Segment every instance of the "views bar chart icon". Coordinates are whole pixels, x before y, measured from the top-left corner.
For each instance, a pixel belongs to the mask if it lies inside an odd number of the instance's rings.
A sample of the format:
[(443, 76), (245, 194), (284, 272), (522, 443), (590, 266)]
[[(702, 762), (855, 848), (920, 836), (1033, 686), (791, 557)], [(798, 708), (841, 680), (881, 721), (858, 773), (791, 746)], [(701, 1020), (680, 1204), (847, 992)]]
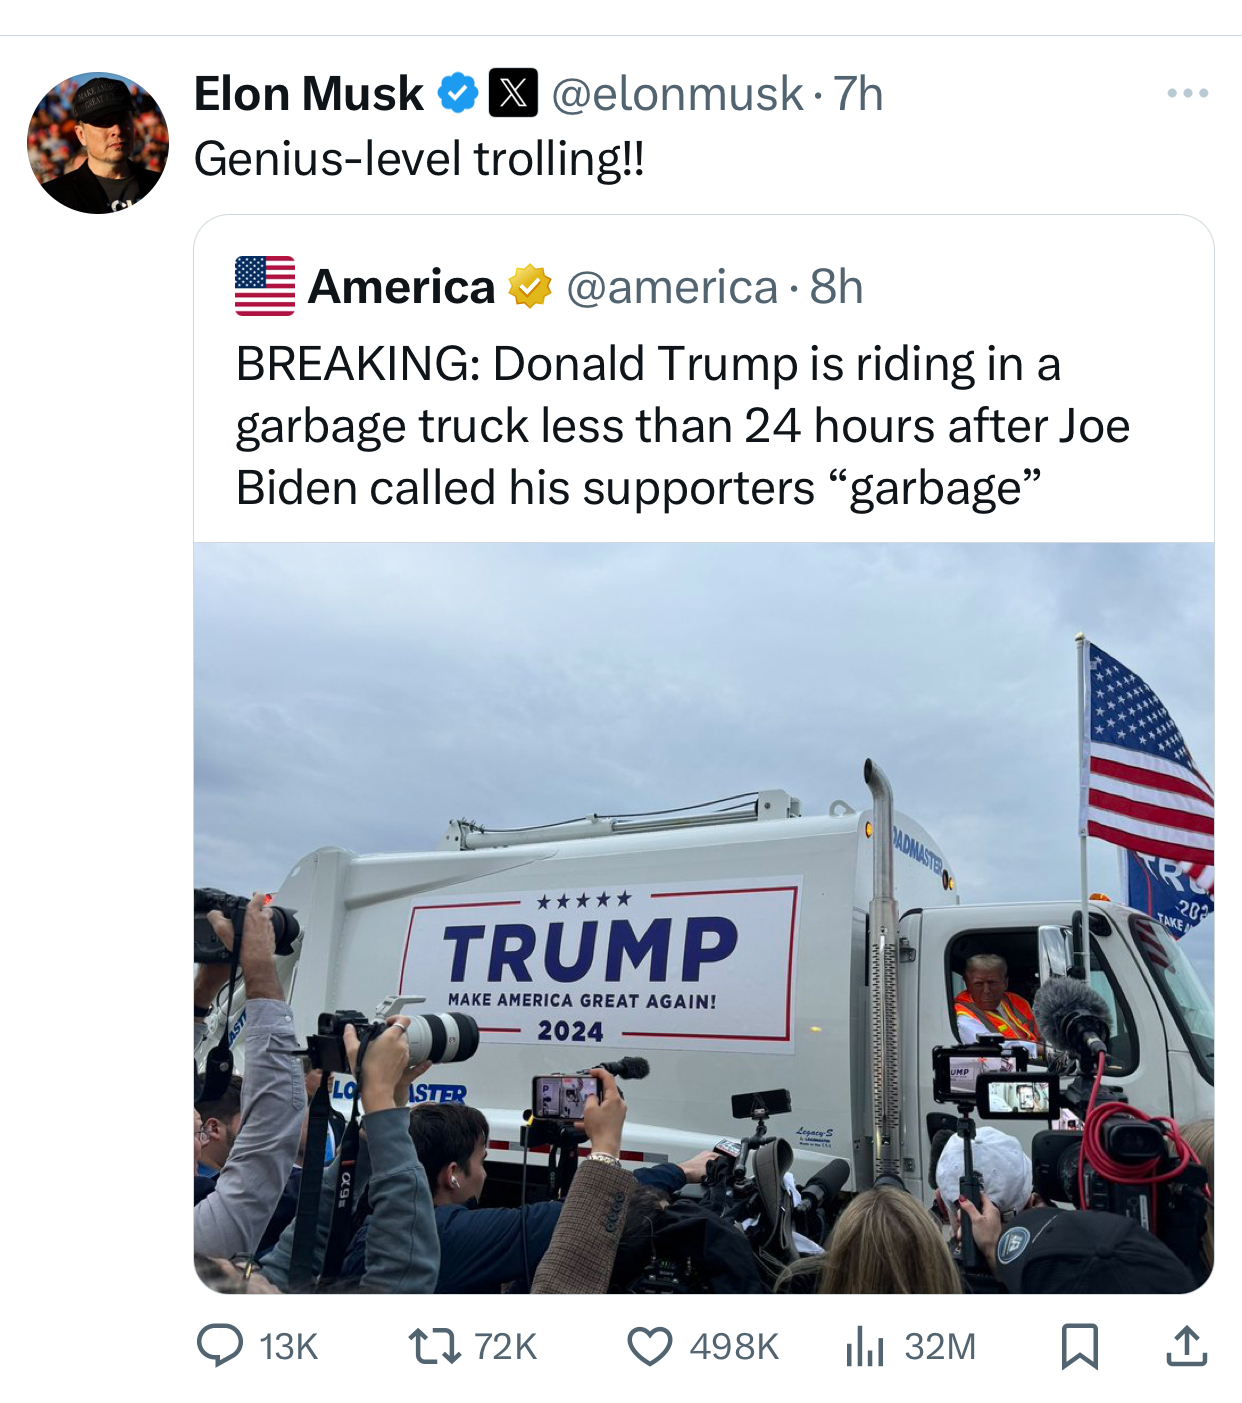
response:
[(859, 1326), (857, 1332), (856, 1358), (854, 1352), (855, 1346), (847, 1342), (846, 1351), (846, 1366), (875, 1367), (883, 1367), (884, 1363), (883, 1354), (883, 1338), (878, 1339), (875, 1351), (867, 1349), (864, 1355), (863, 1328)]
[(295, 309), (295, 264), (292, 256), (250, 256), (238, 256), (235, 260), (235, 310), (238, 316), (291, 316)]
[(864, 1352), (863, 1328), (859, 1326), (857, 1332), (856, 1356), (854, 1345), (847, 1343), (846, 1350), (846, 1360), (847, 1366), (873, 1367), (883, 1367), (883, 1338), (878, 1339), (875, 1352), (869, 1349)]

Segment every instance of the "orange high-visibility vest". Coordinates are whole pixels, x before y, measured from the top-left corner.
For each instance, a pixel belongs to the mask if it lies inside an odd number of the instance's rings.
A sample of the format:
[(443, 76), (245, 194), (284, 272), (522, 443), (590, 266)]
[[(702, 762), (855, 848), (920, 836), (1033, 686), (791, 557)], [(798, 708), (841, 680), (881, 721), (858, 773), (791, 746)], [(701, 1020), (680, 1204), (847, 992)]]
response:
[(1018, 995), (1008, 993), (1003, 996), (999, 1008), (994, 1011), (982, 1010), (970, 997), (968, 991), (962, 990), (955, 1000), (955, 1014), (971, 1016), (982, 1022), (994, 1033), (1014, 1041), (1039, 1041), (1039, 1033), (1030, 1005)]

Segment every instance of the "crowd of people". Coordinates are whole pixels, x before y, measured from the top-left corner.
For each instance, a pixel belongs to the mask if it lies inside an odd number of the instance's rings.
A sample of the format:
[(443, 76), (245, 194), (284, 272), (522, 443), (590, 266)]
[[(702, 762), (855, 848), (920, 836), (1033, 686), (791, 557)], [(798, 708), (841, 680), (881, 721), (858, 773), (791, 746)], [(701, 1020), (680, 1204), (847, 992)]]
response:
[[(319, 1093), (322, 1074), (303, 1067), (291, 1012), (276, 975), (274, 926), (261, 894), (246, 909), (237, 963), (245, 994), (245, 1074), (204, 1089), (198, 1074), (194, 1112), (194, 1251), (199, 1278), (219, 1292), (277, 1292), (297, 1289), (397, 1293), (594, 1293), (663, 1290), (727, 1293), (807, 1290), (838, 1294), (913, 1294), (993, 1291), (1024, 1294), (1181, 1292), (1193, 1290), (1212, 1270), (1211, 1210), (1195, 1262), (1187, 1265), (1137, 1219), (1111, 1213), (1057, 1208), (1032, 1192), (1032, 1164), (1018, 1140), (991, 1126), (977, 1127), (972, 1161), (983, 1187), (980, 1207), (958, 1193), (965, 1161), (960, 1136), (944, 1134), (934, 1143), (930, 1180), (937, 1193), (933, 1210), (898, 1185), (853, 1194), (822, 1242), (801, 1241), (802, 1258), (775, 1274), (753, 1235), (685, 1192), (688, 1185), (724, 1182), (712, 1150), (677, 1165), (657, 1163), (630, 1173), (620, 1161), (627, 1105), (608, 1070), (596, 1068), (602, 1095), (589, 1097), (577, 1127), (590, 1143), (564, 1197), (515, 1208), (479, 1208), (486, 1177), (489, 1125), (480, 1111), (465, 1104), (411, 1104), (410, 1086), (431, 1064), (409, 1065), (408, 1018), (396, 1016), (369, 1040), (358, 1068), (359, 1039), (351, 1026), (342, 1035), (364, 1121), (356, 1153), (341, 1116), (312, 1137), (307, 1099)], [(195, 982), (195, 1045), (203, 1045), (211, 1004), (231, 977), (230, 965), (198, 966)], [(1211, 1178), (1213, 1163), (1212, 1122), (1189, 1126), (1184, 1135)], [(212, 911), (212, 929), (231, 953), (235, 934), (231, 921)], [(965, 1219), (979, 1256), (969, 1270), (960, 1250)], [(338, 1202), (342, 1173), (348, 1172), (351, 1210), (342, 1227)], [(304, 1181), (322, 1180), (316, 1195), (300, 1192)]]
[[(87, 151), (77, 136), (73, 101), (80, 85), (72, 78), (62, 82), (42, 99), (29, 121), (27, 142), (30, 165), (40, 183), (44, 184), (77, 170), (87, 159)], [(134, 106), (134, 146), (131, 159), (152, 172), (162, 172), (166, 163), (169, 144), (168, 129), (162, 114), (150, 94), (131, 82), (129, 90)]]

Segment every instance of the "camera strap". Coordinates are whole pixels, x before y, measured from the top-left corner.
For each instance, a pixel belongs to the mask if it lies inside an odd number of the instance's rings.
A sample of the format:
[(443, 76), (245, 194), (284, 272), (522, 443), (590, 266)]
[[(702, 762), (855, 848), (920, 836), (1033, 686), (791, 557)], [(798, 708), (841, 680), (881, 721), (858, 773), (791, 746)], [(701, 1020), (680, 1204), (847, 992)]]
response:
[(235, 937), (229, 963), (230, 970), (226, 1011), (222, 1033), (217, 1045), (210, 1051), (205, 1059), (200, 1099), (207, 1101), (219, 1099), (228, 1087), (233, 1073), (234, 1061), (230, 1044), (231, 1010), (239, 969), (240, 937)]
[(304, 1154), (288, 1277), (290, 1290), (295, 1292), (308, 1290), (315, 1279), (319, 1213), (330, 1112), (329, 1100), (332, 1077), (326, 1072), (310, 1104), (306, 1148)]
[(322, 1279), (333, 1280), (337, 1278), (354, 1231), (353, 1205), (357, 1195), (360, 1128), (359, 1108), (361, 1096), (361, 1083), (357, 1082), (352, 1114), (344, 1133), (338, 1159), (339, 1171), (330, 1224), (328, 1241), (321, 1273)]

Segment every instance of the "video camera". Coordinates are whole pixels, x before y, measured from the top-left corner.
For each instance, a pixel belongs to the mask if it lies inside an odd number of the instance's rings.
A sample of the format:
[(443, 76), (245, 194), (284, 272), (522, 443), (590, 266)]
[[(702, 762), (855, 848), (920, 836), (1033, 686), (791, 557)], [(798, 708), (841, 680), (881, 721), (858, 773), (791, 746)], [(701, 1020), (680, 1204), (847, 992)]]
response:
[(1042, 986), (1034, 1001), (1034, 1016), (1048, 1042), (1078, 1057), (1079, 1073), (1062, 1097), (1085, 1124), (1085, 1130), (1048, 1130), (1035, 1136), (1032, 1146), (1033, 1186), (1045, 1200), (1132, 1217), (1162, 1240), (1182, 1261), (1192, 1266), (1197, 1260), (1207, 1212), (1207, 1172), (1191, 1159), (1174, 1122), (1130, 1110), (1123, 1090), (1101, 1084), (1110, 1031), (1109, 1009), (1101, 996), (1084, 981), (1059, 977)]
[[(235, 950), (242, 937), (245, 913), (251, 899), (210, 888), (194, 888), (194, 963), (199, 964), (224, 964), (230, 961), (232, 955), (215, 934), (207, 918), (207, 912), (219, 909), (233, 926)], [(276, 941), (276, 954), (286, 956), (293, 953), (294, 944), (300, 933), (300, 926), (293, 911), (273, 904), (269, 895), (267, 908), (272, 920)]]
[[(328, 1074), (346, 1074), (350, 1072), (344, 1039), (345, 1028), (353, 1027), (359, 1039), (356, 1071), (360, 1071), (367, 1047), (372, 1039), (382, 1034), (388, 1026), (386, 1019), (406, 1006), (426, 1002), (422, 996), (400, 996), (387, 999), (378, 1006), (374, 1021), (355, 1009), (320, 1013), (317, 1033), (308, 1037), (306, 1053), (313, 1067)], [(436, 1063), (460, 1062), (472, 1058), (479, 1046), (479, 1028), (473, 1016), (458, 1014), (410, 1014), (408, 1033), (410, 1069), (424, 1061)]]

